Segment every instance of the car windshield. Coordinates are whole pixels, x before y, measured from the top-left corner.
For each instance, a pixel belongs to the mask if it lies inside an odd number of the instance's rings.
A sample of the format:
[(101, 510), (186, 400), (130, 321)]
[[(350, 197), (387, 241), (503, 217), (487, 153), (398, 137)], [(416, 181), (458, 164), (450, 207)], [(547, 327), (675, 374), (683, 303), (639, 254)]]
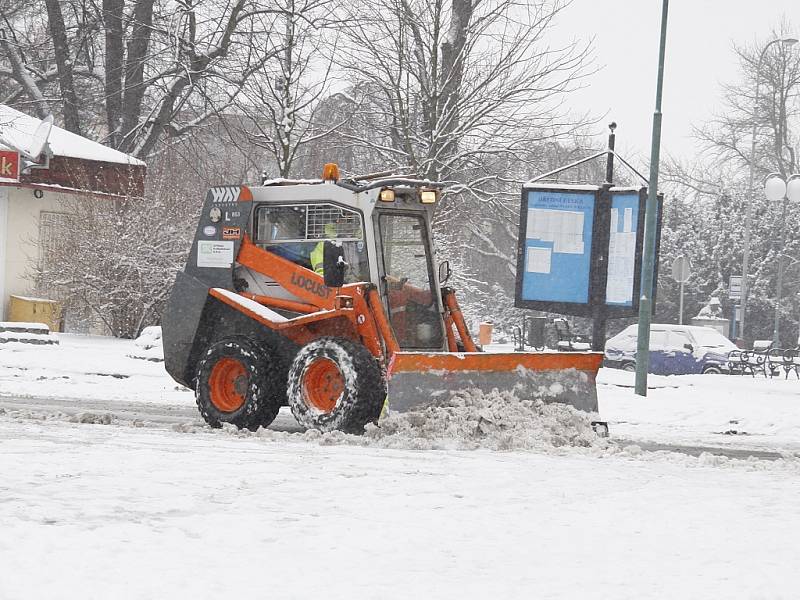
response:
[(637, 343), (637, 332), (635, 328), (627, 328), (615, 336), (614, 336), (608, 340), (606, 346), (611, 349), (618, 350), (635, 351)]
[(732, 350), (737, 348), (736, 345), (717, 331), (710, 328), (699, 328), (690, 330), (692, 336), (700, 346), (710, 348), (719, 348), (727, 350)]

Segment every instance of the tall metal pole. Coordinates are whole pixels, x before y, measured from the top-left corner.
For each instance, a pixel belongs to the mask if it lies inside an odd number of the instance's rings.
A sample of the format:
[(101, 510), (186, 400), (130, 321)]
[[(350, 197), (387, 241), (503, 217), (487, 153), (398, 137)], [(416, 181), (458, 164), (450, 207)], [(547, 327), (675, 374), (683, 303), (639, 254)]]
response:
[[(796, 345), (796, 347), (800, 348), (800, 319), (798, 319), (798, 335)], [(798, 299), (800, 299), (800, 293), (798, 293)]]
[(684, 281), (680, 281), (680, 286), (679, 311), (679, 325), (683, 325), (683, 316), (684, 294)]
[(765, 45), (760, 55), (756, 72), (756, 87), (752, 121), (748, 192), (750, 196), (746, 206), (743, 256), (742, 263), (741, 304), (741, 314), (738, 337), (745, 339), (745, 324), (748, 295), (748, 274), (752, 217), (755, 200), (754, 180), (755, 176), (755, 168), (756, 138), (758, 122), (757, 116), (760, 91), (761, 71), (764, 59), (769, 48), (776, 43), (782, 43), (788, 46), (798, 42), (793, 38), (776, 38)]
[(784, 197), (783, 201), (781, 234), (778, 261), (777, 287), (776, 292), (776, 302), (774, 319), (773, 338), (774, 347), (779, 347), (780, 308), (782, 293), (782, 285), (784, 266), (784, 253), (786, 241), (786, 217), (788, 198)]
[(645, 212), (645, 231), (641, 279), (641, 293), (639, 308), (635, 394), (646, 397), (647, 391), (647, 375), (649, 363), (649, 344), (652, 307), (657, 217), (657, 195), (660, 155), (661, 124), (662, 118), (661, 107), (668, 10), (669, 0), (663, 0), (662, 9), (658, 72), (657, 79), (656, 102), (653, 120), (649, 186)]
[(760, 89), (760, 72), (764, 56), (767, 49), (774, 42), (770, 42), (762, 52), (758, 64), (756, 78), (757, 78), (752, 129), (749, 174), (748, 192), (750, 197), (746, 204), (744, 231), (744, 244), (742, 264), (741, 305), (740, 322), (737, 336), (744, 341), (746, 312), (748, 295), (748, 275), (750, 242), (752, 222), (752, 216), (755, 200), (754, 182), (757, 123), (756, 115)]
[[(603, 352), (605, 347), (607, 323), (607, 316), (605, 306), (605, 294), (603, 290), (603, 303), (596, 303), (592, 316), (592, 351)], [(616, 123), (613, 122), (608, 125), (610, 131), (608, 139), (607, 161), (606, 168), (606, 184), (610, 187), (613, 183), (615, 136)]]
[(613, 122), (608, 125), (610, 131), (608, 139), (607, 164), (606, 167), (606, 183), (613, 184), (614, 155), (615, 145), (615, 130), (617, 126), (616, 122)]

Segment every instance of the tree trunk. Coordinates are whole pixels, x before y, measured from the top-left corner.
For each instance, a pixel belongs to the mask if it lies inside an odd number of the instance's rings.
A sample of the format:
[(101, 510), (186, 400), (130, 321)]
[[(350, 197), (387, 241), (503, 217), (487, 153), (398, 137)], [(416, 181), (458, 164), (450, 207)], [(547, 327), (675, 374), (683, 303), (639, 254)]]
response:
[(122, 103), (122, 131), (126, 138), (121, 141), (121, 149), (128, 152), (134, 147), (140, 119), (142, 104), (146, 88), (143, 82), (143, 69), (148, 53), (152, 25), (154, 0), (138, 0), (134, 8), (132, 29), (127, 47), (127, 55), (125, 65), (125, 74), (124, 91)]
[(63, 104), (64, 128), (81, 136), (81, 131), (77, 97), (74, 85), (73, 66), (63, 17), (58, 0), (45, 0), (47, 11), (50, 31), (53, 41), (59, 83)]
[(109, 145), (115, 148), (119, 148), (122, 136), (123, 74), (124, 49), (123, 38), (123, 20), (124, 0), (102, 0), (105, 29), (105, 80), (106, 114), (109, 137)]
[(451, 11), (451, 23), (446, 42), (442, 44), (441, 52), (442, 62), (440, 87), (442, 91), (441, 113), (450, 115), (445, 124), (445, 131), (454, 131), (459, 125), (459, 114), (458, 107), (460, 99), (460, 91), (464, 73), (465, 55), (465, 46), (467, 39), (467, 31), (473, 15), (475, 0), (452, 0)]

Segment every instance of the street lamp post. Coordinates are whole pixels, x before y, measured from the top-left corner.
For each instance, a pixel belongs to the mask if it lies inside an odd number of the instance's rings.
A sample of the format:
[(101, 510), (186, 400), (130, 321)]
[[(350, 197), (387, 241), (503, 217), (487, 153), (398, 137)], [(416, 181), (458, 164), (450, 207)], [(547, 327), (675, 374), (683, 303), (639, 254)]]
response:
[[(798, 335), (796, 345), (798, 347), (800, 347), (800, 319), (798, 319), (798, 325), (799, 323), (798, 330)], [(798, 303), (800, 303), (800, 293), (799, 291), (797, 295), (798, 299)]]
[(786, 47), (794, 45), (799, 40), (789, 37), (775, 39), (765, 45), (760, 55), (756, 72), (756, 88), (752, 120), (751, 145), (749, 171), (749, 178), (748, 191), (750, 195), (750, 200), (746, 205), (742, 272), (741, 295), (741, 316), (739, 328), (739, 336), (744, 340), (746, 309), (749, 289), (748, 282), (748, 273), (751, 229), (753, 206), (755, 198), (754, 182), (755, 172), (755, 160), (757, 127), (758, 123), (757, 116), (760, 88), (761, 70), (768, 48), (777, 43), (781, 43)]
[(635, 393), (640, 396), (647, 396), (647, 377), (649, 362), (649, 344), (652, 309), (653, 284), (655, 267), (657, 212), (658, 208), (657, 199), (660, 153), (662, 112), (661, 111), (667, 30), (667, 23), (669, 0), (662, 0), (661, 33), (660, 37), (656, 92), (656, 102), (653, 120), (648, 196), (645, 207), (645, 226), (642, 257), (638, 329), (637, 340)]
[(779, 173), (773, 173), (767, 177), (764, 188), (767, 199), (772, 202), (782, 201), (781, 233), (779, 247), (774, 323), (773, 334), (773, 342), (776, 348), (779, 344), (780, 306), (782, 296), (782, 287), (784, 260), (783, 262), (786, 239), (786, 215), (788, 202), (800, 203), (800, 174), (792, 175), (785, 181)]

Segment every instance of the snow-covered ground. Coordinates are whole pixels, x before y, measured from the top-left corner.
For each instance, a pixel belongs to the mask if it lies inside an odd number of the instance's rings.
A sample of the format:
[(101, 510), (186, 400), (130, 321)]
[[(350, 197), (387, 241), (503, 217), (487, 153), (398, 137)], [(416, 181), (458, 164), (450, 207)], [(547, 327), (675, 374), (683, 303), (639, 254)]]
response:
[[(633, 396), (631, 374), (602, 370), (599, 387), (601, 415), (611, 422), (611, 440), (592, 438), (587, 419), (563, 409), (527, 403), (513, 408), (503, 396), (459, 396), (460, 407), (448, 415), (433, 415), (433, 426), (398, 415), (362, 437), (297, 432), (285, 427), (254, 433), (207, 429), (193, 413), (194, 397), (163, 374), (163, 364), (128, 357), (137, 349), (132, 341), (62, 335), (58, 347), (0, 344), (0, 599), (215, 598), (457, 598), (795, 598), (800, 560), (800, 459), (742, 460), (641, 450), (650, 441), (797, 451), (800, 427), (800, 381), (716, 376), (652, 378), (647, 399)], [(14, 408), (14, 397), (51, 398), (54, 404), (103, 406), (109, 418), (64, 418), (55, 412)], [(156, 410), (177, 407), (187, 416), (165, 423), (123, 422), (114, 410), (135, 403)], [(472, 422), (462, 418), (475, 405), (483, 415)], [(723, 435), (732, 429), (752, 435)]]
[(17, 343), (0, 344), (0, 396), (11, 396), (82, 399), (169, 404), (194, 403), (193, 394), (173, 381), (165, 372), (163, 363), (132, 357), (142, 354), (142, 348), (132, 340), (122, 340), (108, 337), (61, 334), (51, 334), (59, 338), (59, 345), (39, 346)]
[[(601, 417), (610, 423), (612, 437), (634, 442), (645, 441), (666, 444), (688, 444), (776, 450), (800, 453), (800, 382), (791, 374), (789, 379), (722, 375), (650, 376), (648, 396), (643, 398), (633, 394), (634, 374), (613, 369), (601, 369), (598, 379), (598, 391)], [(72, 399), (80, 406), (80, 401), (144, 403), (194, 408), (194, 399), (192, 392), (175, 383), (164, 371), (163, 363), (139, 359), (134, 356), (156, 357), (152, 348), (144, 351), (142, 342), (101, 337), (56, 334), (61, 344), (49, 346), (36, 346), (16, 343), (0, 344), (0, 404), (3, 396)]]
[(649, 389), (646, 399), (633, 394), (634, 374), (612, 369), (602, 369), (597, 380), (601, 415), (610, 422), (614, 437), (668, 443), (709, 445), (784, 451), (800, 454), (800, 382), (791, 374), (788, 380), (781, 377), (769, 379), (759, 376), (695, 375), (660, 377), (650, 375), (649, 380), (655, 389)]
[(572, 452), (416, 451), (321, 445), (260, 435), (237, 436), (226, 431), (193, 433), (0, 418), (1, 465), (0, 597), (5, 599), (212, 598), (485, 598), (796, 598), (800, 522), (796, 502), (800, 494), (800, 472), (784, 463), (731, 461), (725, 467), (674, 455), (624, 453), (604, 458)]

